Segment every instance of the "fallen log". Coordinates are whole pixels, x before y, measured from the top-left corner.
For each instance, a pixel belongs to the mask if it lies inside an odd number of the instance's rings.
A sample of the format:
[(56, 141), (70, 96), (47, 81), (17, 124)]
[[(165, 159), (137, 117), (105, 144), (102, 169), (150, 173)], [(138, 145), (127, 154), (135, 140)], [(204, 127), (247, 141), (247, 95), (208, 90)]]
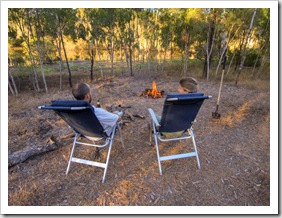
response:
[(41, 141), (43, 140), (38, 141), (34, 141), (31, 146), (28, 146), (23, 149), (19, 151), (17, 151), (8, 155), (8, 168), (10, 168), (16, 165), (24, 162), (30, 158), (34, 156), (43, 154), (60, 148), (68, 144), (69, 144), (70, 140), (65, 140), (68, 139), (73, 139), (71, 138), (73, 134), (73, 133), (59, 137), (55, 137), (57, 136), (52, 135), (44, 142)]

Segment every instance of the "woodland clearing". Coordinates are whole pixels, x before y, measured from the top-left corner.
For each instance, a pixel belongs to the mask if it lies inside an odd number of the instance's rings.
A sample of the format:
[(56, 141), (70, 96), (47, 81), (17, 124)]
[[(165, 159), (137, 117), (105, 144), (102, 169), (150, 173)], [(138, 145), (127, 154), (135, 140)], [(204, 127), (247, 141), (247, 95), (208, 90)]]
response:
[[(143, 96), (139, 97), (135, 94), (150, 87), (152, 81), (156, 81), (158, 89), (163, 90), (167, 93), (177, 92), (177, 88), (180, 77), (167, 75), (162, 77), (152, 76), (136, 76), (111, 77), (95, 80), (91, 83), (84, 79), (76, 78), (76, 81), (85, 81), (90, 83), (92, 90), (94, 103), (98, 96), (103, 107), (114, 105), (130, 105), (129, 112), (143, 115), (145, 119), (136, 118), (122, 128), (125, 145), (125, 150), (118, 140), (114, 143), (105, 184), (101, 183), (103, 171), (98, 168), (74, 163), (68, 175), (65, 173), (73, 139), (71, 137), (60, 140), (60, 148), (43, 154), (34, 156), (23, 162), (9, 168), (8, 182), (9, 206), (101, 206), (105, 205), (126, 206), (270, 206), (270, 98), (269, 81), (262, 81), (260, 87), (242, 83), (236, 86), (229, 82), (224, 82), (219, 110), (221, 119), (213, 119), (212, 114), (215, 110), (219, 86), (218, 82), (199, 79), (200, 86), (199, 91), (214, 97), (205, 101), (197, 116), (197, 121), (193, 126), (202, 169), (197, 168), (196, 159), (192, 158), (169, 161), (163, 163), (163, 176), (159, 174), (156, 152), (155, 147), (149, 144), (149, 135), (147, 124), (151, 121), (147, 108), (152, 108), (156, 113), (161, 113), (164, 98), (150, 99)], [(60, 91), (56, 88), (51, 88), (49, 94), (25, 92), (19, 97), (9, 96), (9, 109), (8, 113), (9, 125), (8, 147), (10, 155), (29, 146), (46, 144), (52, 136), (63, 136), (73, 132), (54, 112), (38, 110), (37, 106), (49, 104), (51, 100), (60, 99), (73, 99), (70, 89)], [(179, 143), (161, 144), (161, 148), (168, 152), (176, 152), (180, 149), (190, 149)], [(95, 148), (85, 148), (83, 152), (90, 156), (95, 154)]]

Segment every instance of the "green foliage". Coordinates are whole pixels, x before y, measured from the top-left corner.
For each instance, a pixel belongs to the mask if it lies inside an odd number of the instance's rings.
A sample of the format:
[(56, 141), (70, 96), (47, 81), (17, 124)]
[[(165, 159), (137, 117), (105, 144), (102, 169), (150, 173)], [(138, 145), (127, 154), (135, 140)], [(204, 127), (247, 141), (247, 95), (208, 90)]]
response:
[[(41, 43), (43, 50), (42, 58), (47, 62), (59, 60), (59, 55), (57, 45), (61, 43), (59, 37), (59, 32), (61, 28), (67, 53), (69, 60), (90, 60), (90, 49), (93, 45), (95, 64), (97, 64), (97, 50), (99, 45), (102, 61), (109, 60), (112, 47), (114, 51), (114, 61), (121, 60), (126, 61), (126, 53), (132, 52), (133, 62), (146, 65), (152, 61), (161, 63), (166, 55), (166, 63), (176, 64), (177, 69), (182, 67), (182, 59), (186, 49), (188, 49), (187, 57), (188, 61), (188, 73), (193, 71), (194, 67), (203, 68), (206, 53), (205, 48), (208, 38), (208, 33), (211, 19), (214, 19), (216, 31), (212, 56), (213, 63), (219, 62), (221, 41), (220, 34), (225, 32), (229, 41), (228, 54), (230, 58), (234, 51), (238, 51), (233, 62), (239, 62), (240, 56), (244, 42), (246, 31), (249, 27), (250, 20), (253, 12), (253, 8), (209, 8), (204, 9), (198, 8), (156, 8), (152, 9), (108, 8), (80, 8), (76, 9), (68, 8), (52, 8), (28, 9), (10, 8), (9, 13), (9, 30), (8, 34), (9, 46), (9, 62), (13, 63), (30, 65), (30, 55), (28, 51), (28, 43), (30, 43), (31, 54), (35, 57), (35, 64), (39, 65), (39, 59), (36, 48), (37, 43)], [(250, 40), (254, 45), (248, 46), (245, 66), (253, 67), (259, 54), (256, 66), (260, 66), (262, 57), (269, 53), (270, 21), (270, 10), (266, 8), (259, 8), (257, 13), (252, 34)], [(29, 21), (32, 26), (28, 28)], [(63, 54), (63, 62), (66, 59)]]
[[(256, 49), (251, 49), (247, 52), (244, 64), (244, 66), (252, 67), (253, 66), (254, 66), (256, 62), (256, 66), (257, 67), (259, 67), (261, 63), (262, 56), (260, 55)], [(257, 64), (256, 61), (256, 60), (257, 60)], [(257, 59), (258, 58), (258, 61)]]

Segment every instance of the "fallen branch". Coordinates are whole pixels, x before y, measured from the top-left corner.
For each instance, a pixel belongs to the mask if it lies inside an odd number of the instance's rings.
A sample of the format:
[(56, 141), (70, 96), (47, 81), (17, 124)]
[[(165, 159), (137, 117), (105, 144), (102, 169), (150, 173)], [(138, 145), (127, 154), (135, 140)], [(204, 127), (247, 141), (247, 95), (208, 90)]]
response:
[(129, 112), (127, 111), (126, 110), (124, 116), (128, 116), (133, 122), (134, 118), (133, 115)]
[(32, 145), (28, 146), (23, 149), (19, 151), (17, 151), (8, 155), (8, 168), (10, 168), (20, 163), (22, 163), (34, 156), (41, 155), (50, 151), (52, 151), (60, 148), (68, 144), (69, 144), (69, 140), (65, 140), (68, 139), (72, 139), (73, 134), (75, 133), (71, 133), (63, 136), (56, 136), (52, 135), (47, 139), (43, 143), (42, 140), (38, 141), (33, 141)]
[(137, 118), (145, 119), (145, 117), (143, 115), (137, 114), (136, 113), (132, 115), (135, 117), (139, 117)]

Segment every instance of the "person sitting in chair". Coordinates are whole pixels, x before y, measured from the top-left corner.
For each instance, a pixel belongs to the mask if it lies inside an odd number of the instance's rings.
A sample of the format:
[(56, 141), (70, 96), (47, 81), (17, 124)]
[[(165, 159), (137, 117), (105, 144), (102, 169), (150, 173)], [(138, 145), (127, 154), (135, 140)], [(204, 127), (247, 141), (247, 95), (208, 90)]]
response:
[[(122, 120), (121, 115), (122, 117), (122, 112), (120, 112), (120, 114), (111, 113), (105, 110), (106, 109), (98, 108), (93, 106), (95, 109), (95, 114), (97, 118), (103, 127), (107, 134), (108, 135), (110, 135), (112, 131), (112, 129), (115, 125), (117, 123), (121, 121)], [(73, 96), (78, 100), (84, 100), (89, 102), (90, 104), (92, 100), (92, 96), (90, 86), (86, 83), (77, 83), (72, 90)]]
[[(198, 91), (198, 82), (195, 78), (191, 77), (184, 77), (186, 78), (182, 78), (179, 82), (178, 91), (180, 94), (184, 94), (193, 93)], [(162, 132), (162, 135), (168, 138), (175, 137), (177, 137), (181, 135), (184, 131), (183, 129), (183, 131), (175, 132)], [(160, 123), (161, 119), (161, 116), (157, 115), (157, 119)]]
[(198, 90), (198, 84), (197, 80), (191, 77), (186, 77), (188, 78), (183, 78), (179, 81), (179, 85), (178, 89), (179, 93), (183, 94), (186, 93), (190, 93), (197, 92)]

